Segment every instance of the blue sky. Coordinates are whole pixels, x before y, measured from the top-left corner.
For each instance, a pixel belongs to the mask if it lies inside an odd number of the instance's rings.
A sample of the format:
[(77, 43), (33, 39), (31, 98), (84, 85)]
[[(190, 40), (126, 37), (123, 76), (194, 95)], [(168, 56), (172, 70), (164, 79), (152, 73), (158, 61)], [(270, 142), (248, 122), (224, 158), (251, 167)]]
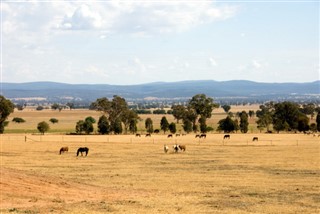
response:
[(309, 82), (319, 80), (319, 1), (185, 1), (181, 0), (163, 1), (128, 1), (9, 1), (1, 0), (1, 82), (12, 82), (53, 81), (66, 83), (111, 84), (124, 85), (163, 81), (170, 82), (188, 80), (250, 80), (260, 82)]

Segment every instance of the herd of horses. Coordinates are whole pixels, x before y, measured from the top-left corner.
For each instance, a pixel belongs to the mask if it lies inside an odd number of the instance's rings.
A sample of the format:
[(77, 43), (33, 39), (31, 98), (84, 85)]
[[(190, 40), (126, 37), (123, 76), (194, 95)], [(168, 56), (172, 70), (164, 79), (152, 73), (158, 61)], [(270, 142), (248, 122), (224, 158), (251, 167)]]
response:
[[(87, 156), (89, 151), (89, 148), (87, 147), (79, 147), (76, 154), (78, 157), (80, 153), (82, 157), (84, 152), (86, 157)], [(175, 144), (174, 146), (173, 144), (173, 150), (176, 154), (179, 151), (184, 151), (186, 150), (186, 146), (184, 145)], [(61, 147), (61, 148), (59, 152), (60, 156), (61, 154), (69, 151), (69, 148), (67, 147)], [(194, 136), (196, 137), (194, 138), (206, 138), (206, 134), (198, 134)], [(166, 145), (164, 145), (164, 151), (166, 154), (169, 150), (169, 147)], [(223, 136), (224, 141), (226, 139), (230, 139), (230, 134), (227, 134)], [(253, 137), (252, 141), (258, 141), (258, 137)], [(151, 137), (151, 134), (146, 134), (146, 137)], [(141, 137), (141, 135), (140, 134), (136, 134), (136, 137)], [(172, 134), (169, 134), (168, 137), (173, 137)], [(180, 136), (178, 133), (176, 136)]]
[[(76, 155), (77, 153), (77, 156), (79, 156), (80, 152), (82, 157), (84, 152), (86, 157), (87, 156), (89, 151), (89, 148), (85, 147), (82, 147), (78, 148)], [(69, 148), (67, 147), (61, 147), (59, 154), (61, 155), (62, 153), (70, 151), (69, 150)]]

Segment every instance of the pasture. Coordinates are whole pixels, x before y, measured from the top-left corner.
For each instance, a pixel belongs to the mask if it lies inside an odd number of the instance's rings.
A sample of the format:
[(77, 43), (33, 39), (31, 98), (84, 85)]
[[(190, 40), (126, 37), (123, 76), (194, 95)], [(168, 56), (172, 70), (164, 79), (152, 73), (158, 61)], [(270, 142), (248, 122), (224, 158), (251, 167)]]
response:
[[(256, 134), (231, 134), (231, 138), (223, 141), (223, 134), (208, 134), (206, 139), (195, 138), (193, 134), (185, 136), (169, 138), (165, 135), (157, 135), (136, 137), (132, 135), (108, 136), (71, 136), (52, 134), (41, 135), (9, 134), (1, 135), (1, 183), (0, 213), (7, 213), (320, 213), (320, 137), (300, 134)], [(173, 153), (172, 146), (176, 143), (186, 145), (186, 152)], [(89, 150), (88, 156), (76, 156), (77, 148), (87, 146)], [(69, 151), (59, 155), (59, 149), (64, 146), (69, 146)], [(164, 153), (163, 144), (169, 145), (169, 153)], [(256, 136), (260, 141), (251, 141)]]

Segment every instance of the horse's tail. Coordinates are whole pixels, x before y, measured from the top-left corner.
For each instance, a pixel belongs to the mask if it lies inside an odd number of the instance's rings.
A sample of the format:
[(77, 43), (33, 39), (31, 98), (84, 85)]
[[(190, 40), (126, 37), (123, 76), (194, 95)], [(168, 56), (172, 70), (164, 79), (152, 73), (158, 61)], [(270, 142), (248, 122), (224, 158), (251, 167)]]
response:
[(79, 155), (80, 149), (78, 149), (77, 152), (77, 157)]
[(90, 148), (86, 148), (86, 157), (88, 155), (89, 149)]
[(61, 155), (63, 149), (61, 147), (59, 155), (60, 154)]

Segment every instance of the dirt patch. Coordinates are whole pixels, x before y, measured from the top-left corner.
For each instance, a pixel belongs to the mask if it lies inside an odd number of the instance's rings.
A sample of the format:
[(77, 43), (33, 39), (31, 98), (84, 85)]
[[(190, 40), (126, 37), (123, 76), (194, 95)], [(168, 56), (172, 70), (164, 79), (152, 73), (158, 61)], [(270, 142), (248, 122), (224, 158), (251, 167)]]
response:
[(47, 176), (45, 175), (33, 174), (30, 172), (5, 168), (0, 168), (1, 175), (0, 186), (1, 191), (0, 196), (1, 211), (7, 211), (12, 212), (20, 209), (37, 208), (39, 212), (50, 209), (57, 211), (56, 207), (64, 207), (70, 204), (89, 204), (93, 203), (98, 204), (107, 209), (112, 210), (111, 206), (106, 208), (106, 205), (118, 201), (122, 201), (134, 194), (140, 194), (136, 192), (121, 192), (121, 190), (115, 190), (103, 188), (96, 186), (68, 181), (58, 177)]

